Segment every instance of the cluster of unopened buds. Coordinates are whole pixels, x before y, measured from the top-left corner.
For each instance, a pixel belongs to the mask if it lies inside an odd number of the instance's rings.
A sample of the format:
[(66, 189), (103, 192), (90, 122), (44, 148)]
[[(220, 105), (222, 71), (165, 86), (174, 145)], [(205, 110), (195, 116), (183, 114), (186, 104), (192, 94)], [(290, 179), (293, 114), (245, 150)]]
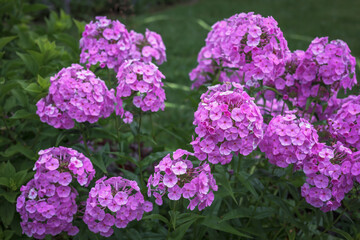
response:
[(159, 205), (163, 205), (163, 201), (162, 197), (166, 194), (170, 200), (178, 200), (182, 197), (191, 201), (190, 202), (187, 209), (194, 210), (197, 206), (200, 211), (206, 207), (211, 205), (214, 199), (213, 191), (217, 191), (218, 187), (214, 178), (211, 172), (209, 164), (205, 164), (201, 163), (198, 167), (194, 167), (192, 163), (187, 157), (194, 155), (186, 150), (178, 149), (171, 155), (169, 154), (164, 157), (155, 168), (155, 173), (149, 177), (148, 183), (147, 185), (149, 198), (152, 194), (156, 198), (155, 202)]
[(247, 155), (251, 153), (257, 146), (263, 136), (263, 118), (258, 107), (250, 96), (246, 93), (241, 85), (236, 83), (228, 83), (226, 84), (209, 87), (208, 91), (201, 96), (201, 101), (195, 114), (195, 118), (193, 123), (196, 127), (194, 132), (198, 135), (191, 143), (194, 149), (195, 155), (198, 159), (202, 161), (206, 159), (213, 164), (221, 163), (226, 164), (230, 162), (232, 158), (232, 153)]

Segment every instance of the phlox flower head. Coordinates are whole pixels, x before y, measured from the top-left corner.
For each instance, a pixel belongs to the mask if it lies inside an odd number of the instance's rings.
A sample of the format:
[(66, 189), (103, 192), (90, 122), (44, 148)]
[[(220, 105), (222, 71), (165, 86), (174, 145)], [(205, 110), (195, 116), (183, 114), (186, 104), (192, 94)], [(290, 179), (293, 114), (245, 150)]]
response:
[(322, 143), (318, 143), (312, 157), (305, 160), (303, 170), (306, 175), (306, 182), (301, 189), (301, 193), (308, 203), (315, 207), (319, 208), (324, 212), (337, 210), (336, 209), (341, 206), (341, 202), (345, 196), (353, 187), (354, 183), (359, 183), (360, 179), (360, 152), (353, 152), (344, 146), (341, 142), (337, 142), (334, 146), (330, 147), (326, 146)]
[(34, 169), (32, 169), (36, 171), (34, 178), (36, 182), (40, 182), (45, 180), (57, 185), (67, 187), (65, 186), (69, 186), (72, 181), (75, 180), (82, 186), (87, 187), (93, 178), (95, 174), (95, 170), (90, 160), (81, 153), (73, 149), (59, 146), (61, 147), (54, 147), (44, 150), (39, 151), (39, 159), (35, 163)]
[(107, 67), (116, 71), (125, 59), (129, 59), (129, 52), (131, 48), (131, 40), (130, 35), (124, 24), (123, 24), (117, 20), (110, 20), (105, 17), (101, 17), (97, 16), (95, 22), (92, 21), (86, 25), (80, 41), (81, 54), (80, 55), (80, 63), (86, 63), (88, 68), (89, 66), (99, 63), (101, 68)]
[(213, 191), (217, 191), (218, 187), (214, 178), (211, 173), (209, 164), (205, 164), (201, 163), (198, 167), (194, 167), (192, 163), (187, 157), (194, 155), (186, 150), (179, 149), (171, 154), (166, 155), (155, 167), (155, 173), (149, 177), (148, 183), (147, 185), (149, 198), (152, 194), (156, 198), (155, 202), (159, 205), (163, 205), (163, 197), (166, 196), (171, 200), (177, 201), (182, 197), (189, 200), (188, 209), (193, 210), (197, 207), (201, 211), (206, 207), (211, 205), (214, 199)]
[(285, 56), (290, 52), (282, 32), (278, 26), (276, 21), (271, 17), (264, 17), (251, 13), (244, 13), (236, 14), (227, 19), (218, 22), (214, 24), (205, 41), (206, 44), (199, 54), (198, 61), (198, 65), (190, 74), (190, 79), (194, 82), (193, 87), (198, 87), (211, 79), (211, 75), (215, 73), (220, 74), (219, 79), (222, 82), (233, 81), (251, 86), (258, 84), (258, 81), (263, 81), (264, 85), (273, 85), (274, 81), (285, 72)]
[(278, 115), (271, 120), (266, 128), (263, 139), (259, 145), (260, 150), (264, 152), (270, 163), (278, 166), (284, 168), (293, 163), (296, 169), (302, 168), (303, 160), (310, 157), (312, 153), (312, 149), (318, 141), (318, 134), (312, 125), (306, 120), (302, 118), (298, 119), (295, 115), (291, 113), (284, 116)]
[(258, 106), (254, 103), (254, 99), (249, 96), (243, 89), (241, 85), (237, 83), (228, 83), (209, 87), (207, 92), (203, 94), (197, 110), (194, 115), (194, 121), (196, 137), (191, 143), (194, 149), (195, 156), (202, 161), (206, 159), (211, 163), (215, 164), (219, 163), (226, 164), (230, 162), (232, 158), (232, 153), (246, 155), (250, 154), (257, 146), (263, 135), (263, 119)]
[(329, 127), (329, 131), (334, 138), (344, 143), (346, 146), (355, 148), (360, 151), (360, 96), (351, 96), (346, 99), (344, 99), (340, 109), (337, 112), (332, 118), (328, 119)]
[(140, 60), (126, 60), (120, 67), (117, 76), (118, 82), (119, 84), (116, 89), (116, 115), (125, 116), (124, 122), (129, 123), (132, 121), (132, 114), (127, 111), (125, 113), (123, 101), (127, 99), (130, 99), (135, 107), (140, 109), (145, 112), (148, 111), (156, 112), (160, 110), (164, 110), (165, 106), (164, 102), (166, 98), (162, 81), (165, 77), (153, 63), (147, 63)]
[(314, 111), (320, 120), (325, 120), (331, 116), (332, 112), (336, 110), (339, 105), (340, 100), (336, 98), (338, 91), (341, 89), (347, 90), (352, 88), (357, 82), (355, 72), (356, 61), (352, 55), (348, 46), (343, 40), (333, 40), (329, 42), (328, 37), (324, 37), (320, 38), (315, 38), (311, 43), (309, 47), (301, 57), (292, 75), (289, 71), (288, 78), (292, 78), (294, 83), (289, 92), (296, 93), (296, 97), (293, 104), (305, 109), (307, 100), (310, 97), (319, 99), (320, 101), (329, 102), (329, 104), (324, 112), (323, 106), (318, 103), (313, 102), (308, 109), (310, 113)]
[(120, 177), (114, 177), (108, 178), (104, 177), (96, 181), (95, 185), (91, 190), (87, 199), (85, 213), (83, 219), (88, 226), (89, 230), (95, 233), (99, 233), (103, 236), (108, 237), (114, 233), (113, 226), (117, 228), (125, 228), (129, 222), (135, 220), (140, 221), (144, 212), (151, 212), (153, 207), (151, 202), (145, 201), (136, 182)]
[(21, 193), (16, 202), (16, 211), (20, 214), (21, 220), (20, 224), (24, 234), (25, 234), (29, 237), (33, 237), (39, 239), (43, 239), (46, 235), (50, 235), (54, 236), (66, 231), (68, 235), (75, 236), (80, 230), (72, 224), (73, 218), (77, 211), (77, 207), (75, 199), (78, 194), (75, 188), (68, 186), (61, 186), (58, 184), (45, 180), (40, 182), (33, 179), (19, 189)]
[(40, 99), (37, 104), (37, 114), (42, 122), (45, 122), (56, 128), (62, 128), (69, 129), (74, 127), (74, 120), (78, 122), (88, 122), (93, 123), (98, 121), (102, 117), (107, 118), (114, 110), (114, 90), (109, 90), (103, 81), (95, 76), (95, 74), (89, 70), (86, 70), (81, 66), (77, 64), (72, 64), (69, 68), (64, 68), (54, 76), (50, 78), (51, 85), (50, 86), (48, 95), (44, 98)]
[(131, 47), (130, 54), (132, 59), (140, 59), (146, 62), (150, 62), (154, 59), (159, 66), (166, 60), (166, 48), (161, 37), (158, 33), (146, 29), (145, 36), (132, 30), (130, 32), (130, 37), (132, 41), (132, 45)]

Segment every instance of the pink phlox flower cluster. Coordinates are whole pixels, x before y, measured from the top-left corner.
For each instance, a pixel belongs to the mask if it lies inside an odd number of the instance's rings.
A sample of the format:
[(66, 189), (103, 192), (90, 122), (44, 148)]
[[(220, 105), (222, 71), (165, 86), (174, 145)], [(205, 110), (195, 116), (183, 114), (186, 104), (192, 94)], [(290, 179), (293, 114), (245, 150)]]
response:
[(293, 74), (288, 74), (289, 78), (295, 84), (287, 90), (297, 95), (293, 102), (295, 105), (305, 109), (309, 97), (317, 98), (321, 101), (330, 103), (329, 104), (324, 112), (323, 107), (321, 104), (314, 102), (311, 103), (307, 111), (311, 114), (314, 110), (319, 120), (326, 120), (339, 106), (341, 100), (336, 97), (340, 88), (345, 89), (351, 89), (357, 82), (355, 74), (355, 68), (356, 64), (355, 59), (351, 54), (347, 44), (341, 40), (334, 40), (329, 42), (327, 37), (323, 37), (321, 38), (315, 38), (311, 43), (309, 47), (299, 58), (296, 69)]
[(131, 123), (133, 115), (127, 111), (125, 113), (123, 106), (123, 99), (132, 98), (132, 102), (135, 107), (139, 108), (143, 111), (150, 111), (155, 112), (160, 110), (158, 109), (164, 110), (165, 106), (164, 102), (166, 98), (162, 81), (165, 77), (153, 63), (148, 63), (138, 60), (126, 60), (120, 67), (117, 76), (118, 82), (119, 84), (116, 89), (116, 114), (122, 116), (125, 114), (124, 123)]
[[(274, 81), (284, 73), (285, 69), (285, 56), (290, 52), (287, 45), (287, 42), (276, 22), (272, 17), (264, 17), (251, 13), (244, 13), (236, 14), (227, 19), (218, 22), (214, 24), (206, 39), (206, 45), (200, 53), (203, 57), (198, 60), (199, 65), (190, 74), (190, 79), (195, 82), (193, 87), (197, 87), (207, 81), (206, 77), (201, 77), (210, 72), (222, 71), (225, 69), (231, 69), (237, 73), (233, 77), (230, 72), (231, 80), (251, 86), (257, 85), (259, 80), (263, 81), (264, 85), (273, 85)], [(220, 80), (229, 81), (227, 74), (223, 74)], [(208, 69), (213, 66), (213, 70)]]
[(246, 155), (250, 154), (257, 146), (263, 136), (263, 119), (258, 106), (254, 103), (254, 99), (249, 96), (243, 89), (242, 85), (235, 83), (227, 83), (225, 84), (208, 87), (208, 91), (201, 96), (201, 101), (198, 106), (198, 108), (194, 115), (194, 121), (196, 137), (191, 143), (194, 149), (195, 156), (202, 161), (206, 159), (211, 163), (215, 164), (219, 163), (226, 164), (232, 160), (232, 153)]
[(346, 148), (341, 142), (337, 142), (333, 147), (329, 147), (322, 144), (317, 144), (317, 149), (313, 156), (305, 161), (304, 164), (303, 170), (306, 175), (306, 182), (301, 189), (301, 193), (308, 203), (315, 207), (319, 208), (324, 212), (337, 210), (336, 209), (340, 206), (342, 201), (347, 193), (353, 188), (354, 182), (360, 182), (360, 152), (356, 152), (352, 153), (350, 149)]
[(51, 85), (50, 86), (48, 95), (37, 102), (37, 112), (42, 122), (45, 122), (56, 128), (62, 128), (69, 129), (74, 127), (74, 120), (78, 122), (83, 122), (87, 121), (91, 123), (97, 122), (102, 117), (107, 118), (114, 110), (114, 102), (115, 98), (113, 89), (109, 90), (103, 81), (95, 76), (95, 74), (89, 70), (86, 70), (81, 66), (77, 64), (72, 64), (69, 68), (64, 68), (53, 77), (50, 78)]
[(110, 20), (105, 17), (101, 17), (97, 16), (95, 22), (92, 21), (86, 25), (80, 41), (81, 54), (80, 55), (80, 63), (87, 63), (88, 68), (92, 65), (99, 63), (101, 68), (107, 67), (116, 71), (125, 59), (129, 58), (130, 51), (132, 44), (130, 35), (124, 24), (123, 24), (117, 20)]
[(313, 86), (317, 83), (322, 83), (331, 87), (331, 92), (337, 93), (340, 88), (347, 89), (351, 89), (357, 82), (355, 75), (356, 60), (351, 54), (349, 48), (345, 42), (341, 40), (333, 40), (329, 42), (327, 37), (323, 37), (321, 38), (315, 38), (311, 43), (309, 47), (306, 51), (304, 57), (296, 70), (294, 77), (303, 84), (310, 84)]
[(351, 96), (348, 98), (343, 100), (344, 104), (342, 104), (340, 109), (337, 112), (332, 118), (328, 119), (329, 128), (329, 132), (331, 133), (334, 138), (346, 144), (346, 146), (355, 148), (360, 151), (360, 96)]
[(21, 195), (17, 198), (16, 209), (19, 213), (21, 218), (20, 224), (24, 234), (25, 234), (29, 237), (33, 237), (39, 239), (43, 239), (47, 234), (54, 236), (62, 232), (66, 232), (72, 236), (76, 235), (79, 231), (77, 227), (72, 225), (73, 217), (77, 212), (77, 205), (75, 200), (78, 193), (75, 188), (68, 186), (63, 186), (51, 180), (44, 179), (41, 181), (37, 181), (33, 179), (26, 184), (20, 188)]
[(60, 146), (61, 147), (54, 147), (44, 150), (39, 151), (39, 159), (35, 163), (33, 170), (37, 171), (34, 176), (34, 179), (38, 182), (46, 180), (64, 187), (68, 187), (74, 178), (82, 186), (87, 187), (94, 177), (95, 175), (95, 170), (90, 160), (81, 153), (73, 149)]
[(167, 194), (167, 197), (171, 200), (177, 201), (182, 197), (189, 200), (190, 202), (187, 208), (193, 211), (197, 206), (200, 211), (206, 207), (211, 205), (214, 199), (213, 191), (217, 191), (218, 187), (212, 174), (209, 164), (200, 164), (198, 167), (194, 167), (192, 163), (188, 158), (189, 156), (193, 156), (194, 154), (182, 149), (178, 149), (171, 155), (169, 154), (163, 158), (155, 168), (155, 173), (149, 177), (148, 183), (147, 185), (149, 198), (152, 194), (156, 198), (155, 202), (159, 205), (163, 205), (163, 201), (162, 197)]
[(153, 58), (159, 66), (166, 60), (166, 48), (160, 35), (155, 32), (146, 29), (145, 36), (132, 30), (130, 32), (130, 37), (132, 41), (132, 47), (130, 53), (132, 59), (140, 59), (145, 62), (152, 62)]
[(95, 185), (90, 191), (89, 196), (86, 202), (86, 207), (83, 219), (88, 226), (89, 230), (95, 233), (99, 233), (103, 236), (108, 237), (112, 235), (114, 231), (112, 227), (114, 226), (118, 228), (125, 228), (128, 224), (130, 222), (134, 220), (140, 221), (144, 212), (148, 212), (152, 211), (153, 207), (152, 203), (148, 201), (145, 201), (136, 182), (120, 177), (112, 177), (107, 179), (104, 177), (98, 180), (97, 180)]
[(265, 131), (263, 140), (260, 142), (259, 147), (262, 152), (264, 152), (270, 163), (278, 166), (284, 168), (293, 163), (296, 170), (302, 168), (303, 161), (312, 155), (312, 149), (318, 141), (318, 134), (312, 125), (306, 120), (302, 118), (298, 119), (294, 114), (287, 114), (284, 116), (278, 115), (271, 120)]

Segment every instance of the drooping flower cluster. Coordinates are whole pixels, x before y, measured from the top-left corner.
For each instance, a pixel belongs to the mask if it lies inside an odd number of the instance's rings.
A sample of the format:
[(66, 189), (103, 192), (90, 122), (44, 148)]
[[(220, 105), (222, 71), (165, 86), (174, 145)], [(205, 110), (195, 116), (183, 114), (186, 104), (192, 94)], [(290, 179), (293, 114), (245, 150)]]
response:
[(16, 209), (19, 213), (22, 220), (20, 224), (24, 234), (25, 234), (29, 237), (34, 237), (38, 239), (43, 239), (47, 234), (54, 236), (62, 232), (66, 232), (72, 236), (76, 235), (79, 231), (77, 227), (72, 225), (73, 217), (77, 210), (75, 199), (78, 194), (75, 188), (68, 186), (60, 186), (56, 187), (56, 183), (52, 181), (47, 181), (37, 182), (33, 179), (20, 189), (21, 195), (17, 198)]
[(307, 177), (306, 182), (301, 189), (302, 196), (305, 197), (306, 201), (313, 206), (320, 208), (324, 212), (337, 210), (336, 209), (341, 206), (341, 202), (344, 198), (346, 193), (348, 193), (352, 188), (355, 181), (360, 182), (360, 153), (358, 152), (352, 153), (351, 150), (345, 147), (338, 141), (333, 147), (329, 147), (322, 144), (317, 144), (317, 152), (311, 158), (304, 162), (304, 166), (303, 170)]
[(328, 119), (329, 131), (335, 139), (339, 140), (345, 144), (349, 147), (353, 147), (360, 150), (360, 96), (351, 96), (347, 99), (343, 100), (344, 103), (334, 116), (330, 119)]
[(117, 70), (124, 60), (129, 58), (130, 51), (132, 43), (131, 40), (130, 35), (124, 24), (123, 24), (117, 20), (112, 21), (104, 17), (97, 16), (95, 22), (92, 21), (85, 26), (85, 30), (82, 34), (80, 41), (81, 54), (80, 55), (80, 63), (87, 63), (87, 68), (100, 62), (100, 67), (102, 68), (106, 67), (112, 69)]
[(264, 17), (250, 13), (241, 13), (234, 15), (227, 19), (218, 22), (214, 24), (206, 39), (206, 46), (200, 51), (198, 59), (198, 66), (190, 74), (190, 79), (195, 82), (192, 87), (198, 87), (209, 80), (208, 73), (213, 74), (219, 72), (223, 72), (218, 79), (222, 82), (229, 81), (233, 81), (251, 86), (257, 84), (259, 80), (263, 81), (264, 85), (273, 85), (274, 81), (284, 73), (285, 67), (285, 58), (290, 52), (282, 32), (278, 26), (276, 21), (271, 17)]
[(36, 161), (34, 169), (36, 172), (33, 179), (28, 182), (26, 186), (22, 186), (20, 190), (22, 194), (18, 197), (16, 208), (22, 218), (21, 225), (24, 233), (28, 235), (40, 239), (44, 238), (47, 233), (54, 236), (64, 231), (71, 235), (76, 235), (79, 229), (72, 225), (73, 217), (77, 210), (77, 205), (75, 200), (78, 193), (75, 188), (70, 185), (75, 177), (81, 186), (87, 186), (95, 175), (95, 171), (90, 160), (80, 153), (72, 149), (63, 147), (56, 148), (54, 147), (39, 152), (40, 158)]
[(53, 183), (57, 183), (62, 186), (68, 186), (72, 181), (74, 177), (80, 185), (87, 187), (92, 180), (95, 175), (95, 170), (90, 160), (81, 153), (73, 149), (59, 146), (61, 147), (53, 147), (39, 152), (39, 159), (35, 163), (34, 169), (37, 173), (33, 176), (37, 182), (48, 180)]
[[(123, 100), (132, 97), (132, 101), (134, 106), (141, 109), (143, 111), (148, 111), (157, 112), (159, 109), (164, 110), (165, 106), (164, 102), (166, 98), (163, 86), (162, 79), (165, 78), (155, 65), (151, 63), (146, 63), (139, 60), (130, 60), (124, 62), (119, 69), (117, 76), (119, 84), (116, 90), (116, 103), (117, 101), (116, 111), (117, 115), (124, 115)], [(132, 114), (129, 112), (125, 112), (125, 117), (124, 121), (128, 123), (132, 121)]]
[(208, 91), (201, 96), (201, 101), (198, 106), (198, 108), (194, 115), (195, 117), (193, 124), (196, 126), (195, 131), (198, 137), (191, 143), (194, 149), (195, 156), (202, 161), (207, 158), (210, 163), (216, 164), (218, 163), (225, 164), (230, 162), (232, 158), (232, 152), (237, 154), (248, 155), (256, 148), (263, 135), (263, 118), (258, 107), (254, 104), (254, 99), (249, 96), (243, 89), (242, 85), (235, 83), (219, 85), (208, 88)]
[(262, 152), (264, 152), (270, 163), (278, 166), (284, 168), (291, 164), (297, 169), (301, 168), (304, 160), (312, 155), (312, 148), (318, 141), (318, 134), (312, 125), (306, 120), (302, 118), (298, 119), (294, 114), (287, 114), (284, 116), (278, 115), (271, 120), (265, 131), (263, 140), (260, 142), (259, 147)]
[(125, 228), (129, 222), (136, 219), (139, 221), (142, 217), (144, 212), (151, 212), (153, 207), (151, 202), (145, 201), (136, 182), (135, 181), (131, 181), (121, 177), (114, 177), (107, 179), (104, 177), (96, 181), (95, 187), (92, 188), (87, 199), (85, 213), (83, 219), (93, 233), (99, 233), (103, 236), (108, 237), (113, 234), (113, 226), (120, 228)]
[(103, 81), (95, 76), (90, 70), (86, 70), (81, 66), (77, 64), (73, 64), (69, 67), (63, 69), (53, 77), (50, 78), (51, 86), (50, 84), (49, 93), (46, 97), (39, 100), (37, 104), (37, 112), (42, 122), (45, 122), (56, 128), (62, 128), (69, 129), (74, 127), (74, 120), (78, 122), (83, 122), (87, 121), (93, 123), (97, 121), (102, 117), (106, 118), (114, 111), (114, 90), (108, 90), (108, 89)]
[(155, 32), (146, 29), (145, 36), (132, 30), (130, 32), (130, 37), (132, 41), (132, 47), (130, 53), (132, 59), (140, 59), (146, 62), (152, 62), (153, 58), (157, 64), (161, 65), (166, 59), (166, 49), (162, 39), (160, 35)]
[(149, 198), (152, 194), (156, 198), (155, 202), (159, 205), (163, 205), (163, 201), (162, 197), (166, 194), (170, 200), (178, 200), (182, 197), (190, 201), (187, 209), (194, 210), (197, 206), (200, 211), (206, 207), (211, 205), (214, 199), (213, 191), (217, 191), (218, 187), (214, 178), (211, 173), (209, 164), (201, 164), (197, 167), (194, 167), (192, 163), (187, 157), (194, 155), (186, 150), (178, 149), (171, 156), (169, 154), (163, 158), (155, 168), (155, 173), (149, 178), (147, 186)]

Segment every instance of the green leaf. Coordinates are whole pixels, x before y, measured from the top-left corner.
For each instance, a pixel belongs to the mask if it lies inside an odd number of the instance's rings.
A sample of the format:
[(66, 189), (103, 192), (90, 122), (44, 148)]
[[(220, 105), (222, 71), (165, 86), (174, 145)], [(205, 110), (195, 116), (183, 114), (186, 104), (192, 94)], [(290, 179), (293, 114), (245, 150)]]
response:
[(205, 220), (202, 223), (202, 225), (206, 226), (206, 227), (221, 231), (226, 232), (237, 235), (237, 236), (244, 237), (252, 239), (252, 237), (246, 234), (240, 232), (233, 227), (228, 223), (224, 221), (220, 221), (222, 220), (215, 216), (207, 216)]
[(9, 161), (5, 163), (1, 163), (0, 166), (0, 176), (10, 178), (8, 177), (12, 177), (16, 172), (15, 168), (14, 167), (11, 163), (10, 161)]
[(15, 205), (10, 203), (6, 201), (2, 201), (0, 208), (0, 217), (3, 223), (6, 227), (10, 225), (13, 219), (15, 210)]
[(17, 37), (18, 36), (9, 36), (7, 37), (1, 37), (0, 40), (0, 50), (7, 44)]
[(31, 55), (23, 53), (17, 52), (16, 53), (21, 59), (29, 72), (31, 72), (34, 76), (37, 75), (39, 67), (36, 61)]
[(350, 240), (354, 240), (354, 238), (352, 238), (350, 234), (340, 229), (334, 227), (329, 231), (335, 232), (339, 234), (345, 238), (345, 239)]
[(169, 220), (163, 216), (159, 214), (153, 214), (146, 216), (141, 219), (150, 219), (155, 220), (153, 219), (160, 220), (166, 224), (166, 225), (170, 226)]
[(229, 181), (226, 176), (225, 176), (222, 174), (215, 173), (217, 174), (213, 174), (219, 177), (216, 178), (216, 181), (222, 185), (226, 190), (232, 198), (237, 205), (238, 205), (238, 203), (236, 199), (232, 188)]
[(82, 34), (82, 33), (85, 29), (85, 27), (86, 23), (83, 21), (81, 21), (81, 22), (75, 19), (73, 19), (74, 22), (77, 28), (79, 33)]
[(50, 85), (50, 79), (48, 78), (43, 78), (39, 75), (38, 74), (37, 80), (38, 84), (44, 89), (48, 89)]
[(8, 187), (10, 186), (9, 181), (10, 180), (6, 177), (0, 177), (0, 185)]
[(37, 119), (37, 115), (34, 113), (30, 113), (23, 109), (16, 111), (13, 116), (10, 117), (10, 119)]
[(259, 198), (258, 194), (255, 189), (252, 185), (248, 180), (246, 176), (246, 173), (241, 171), (240, 170), (239, 174), (236, 175), (237, 178), (246, 189), (257, 199)]
[(169, 239), (173, 240), (177, 240), (182, 239), (188, 229), (197, 219), (198, 218), (195, 218), (177, 227), (174, 232), (173, 231)]
[(108, 173), (106, 169), (106, 167), (104, 163), (104, 158), (103, 160), (102, 154), (98, 154), (94, 155), (91, 159), (91, 160), (94, 164), (96, 166), (99, 168), (100, 168), (101, 171), (106, 174)]
[(15, 203), (17, 195), (17, 193), (15, 192), (8, 192), (0, 188), (0, 196), (3, 196), (7, 201), (11, 203)]
[(0, 152), (0, 156), (1, 155), (5, 157), (10, 157), (18, 153), (23, 155), (30, 159), (34, 159), (35, 155), (35, 153), (29, 148), (24, 146), (19, 143), (15, 144), (17, 145), (13, 145), (11, 146), (3, 153)]
[(212, 27), (203, 20), (201, 19), (197, 19), (196, 22), (204, 29), (208, 31), (211, 31), (212, 29)]
[(28, 85), (24, 90), (31, 93), (35, 93), (38, 94), (42, 92), (42, 88), (37, 84), (36, 83), (32, 83)]

